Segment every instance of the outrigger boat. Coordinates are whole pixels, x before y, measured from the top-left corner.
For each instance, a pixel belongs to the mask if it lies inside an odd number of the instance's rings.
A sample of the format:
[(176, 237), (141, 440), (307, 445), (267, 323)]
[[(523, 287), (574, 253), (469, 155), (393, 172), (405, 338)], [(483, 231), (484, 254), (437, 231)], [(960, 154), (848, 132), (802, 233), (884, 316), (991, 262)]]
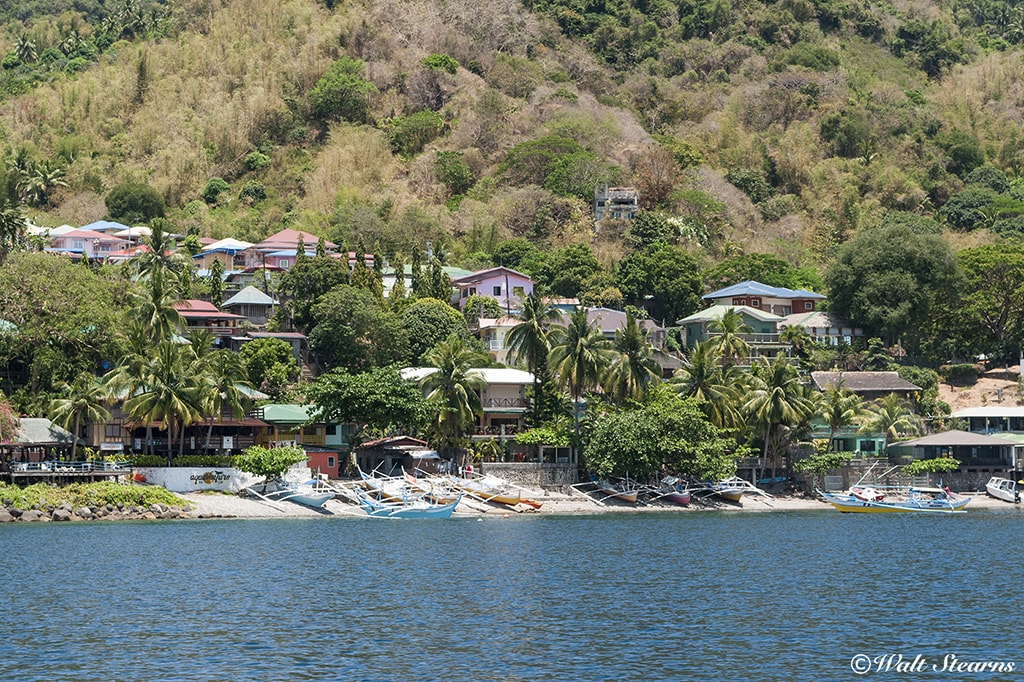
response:
[(443, 504), (431, 502), (423, 496), (412, 496), (406, 495), (402, 500), (396, 501), (377, 498), (373, 493), (362, 491), (356, 491), (359, 504), (370, 517), (379, 518), (423, 519), (430, 518), (450, 518), (461, 499), (461, 493), (455, 501)]
[(883, 499), (879, 500), (863, 499), (851, 493), (841, 494), (817, 491), (820, 496), (841, 512), (872, 513), (907, 512), (926, 512), (949, 513), (963, 512), (965, 507), (972, 498), (958, 495), (942, 488), (907, 488), (905, 497), (901, 499)]
[(744, 494), (757, 494), (771, 499), (773, 496), (744, 479), (735, 476), (730, 478), (718, 481), (704, 483), (703, 487), (699, 488), (694, 491), (699, 497), (717, 496), (734, 503), (740, 503)]
[(692, 499), (692, 492), (686, 484), (678, 478), (672, 476), (668, 476), (661, 480), (660, 487), (649, 490), (653, 495), (652, 502), (663, 500), (682, 506), (689, 506)]
[(275, 501), (287, 501), (319, 509), (336, 496), (337, 491), (327, 486), (322, 485), (318, 479), (311, 479), (302, 483), (293, 483), (280, 480), (276, 482), (277, 489), (263, 494), (267, 499)]

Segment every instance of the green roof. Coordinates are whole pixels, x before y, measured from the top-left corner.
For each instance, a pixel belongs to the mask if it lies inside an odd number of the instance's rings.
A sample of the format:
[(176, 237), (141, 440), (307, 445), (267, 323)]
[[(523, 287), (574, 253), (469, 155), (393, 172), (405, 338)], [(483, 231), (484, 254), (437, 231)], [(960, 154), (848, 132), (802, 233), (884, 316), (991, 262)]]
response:
[(10, 444), (25, 445), (71, 445), (75, 439), (73, 434), (45, 418), (21, 418), (19, 422), (20, 430), (17, 436), (12, 440)]
[(310, 415), (316, 406), (308, 405), (280, 404), (269, 404), (261, 407), (263, 414), (262, 420), (268, 423), (302, 424), (308, 421)]

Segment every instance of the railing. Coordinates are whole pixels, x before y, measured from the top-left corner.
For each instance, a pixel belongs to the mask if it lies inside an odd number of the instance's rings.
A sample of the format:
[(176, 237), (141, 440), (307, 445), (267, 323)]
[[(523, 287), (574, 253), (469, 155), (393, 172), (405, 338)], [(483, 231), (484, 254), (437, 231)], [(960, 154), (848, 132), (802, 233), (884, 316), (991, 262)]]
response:
[(489, 408), (508, 408), (525, 409), (527, 405), (526, 401), (521, 398), (488, 398), (486, 399), (481, 399), (482, 407)]
[[(736, 337), (748, 343), (759, 344), (767, 344), (790, 345), (780, 342), (780, 334), (760, 333), (754, 333), (750, 334), (735, 334)], [(708, 339), (722, 336), (722, 333), (710, 332), (707, 335)]]
[(12, 470), (18, 472), (29, 472), (33, 471), (59, 473), (81, 473), (97, 471), (123, 471), (131, 468), (130, 462), (82, 461), (70, 461), (49, 460), (40, 462), (12, 462)]
[(502, 426), (475, 427), (470, 435), (473, 436), (512, 436), (519, 433), (519, 426), (506, 424)]
[(502, 341), (498, 340), (487, 340), (485, 343), (486, 350), (493, 351), (497, 351), (506, 350), (507, 346)]

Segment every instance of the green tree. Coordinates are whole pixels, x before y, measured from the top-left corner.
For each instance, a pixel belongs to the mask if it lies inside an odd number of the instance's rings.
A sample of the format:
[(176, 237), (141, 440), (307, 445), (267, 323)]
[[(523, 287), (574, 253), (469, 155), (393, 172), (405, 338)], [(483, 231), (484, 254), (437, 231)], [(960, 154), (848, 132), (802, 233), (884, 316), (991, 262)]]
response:
[(468, 326), (462, 314), (446, 302), (431, 298), (420, 298), (406, 308), (402, 314), (402, 323), (408, 334), (410, 346), (410, 361), (415, 365), (419, 365), (421, 358), (428, 350), (455, 333), (468, 341), (469, 335)]
[(223, 304), (224, 281), (223, 277), (224, 273), (224, 267), (223, 262), (218, 259), (212, 263), (208, 276), (211, 302), (219, 308)]
[(480, 318), (486, 318), (495, 319), (501, 317), (504, 312), (497, 299), (490, 296), (477, 294), (473, 294), (466, 299), (463, 304), (463, 315), (466, 319), (467, 323), (471, 325), (477, 324)]
[(780, 354), (769, 364), (755, 365), (750, 378), (750, 385), (742, 408), (752, 426), (759, 430), (762, 443), (762, 474), (765, 461), (772, 461), (772, 479), (775, 477), (778, 457), (787, 441), (786, 437), (798, 426), (807, 421), (814, 410), (814, 404), (802, 387), (796, 369), (790, 365), (784, 355)]
[(892, 393), (877, 400), (865, 420), (861, 430), (866, 433), (884, 433), (889, 442), (895, 441), (905, 436), (917, 434), (919, 428), (917, 419), (904, 400), (898, 394)]
[(705, 274), (705, 282), (710, 289), (715, 290), (741, 282), (751, 280), (772, 286), (794, 289), (809, 289), (813, 291), (824, 290), (823, 282), (815, 270), (808, 268), (796, 268), (786, 261), (770, 254), (751, 253), (729, 257), (710, 269)]
[(724, 437), (700, 410), (696, 400), (683, 398), (665, 390), (657, 390), (653, 399), (638, 409), (612, 412), (597, 418), (592, 426), (585, 450), (587, 470), (599, 476), (628, 476), (640, 480), (649, 480), (668, 470), (680, 476), (688, 476), (702, 480), (719, 480), (734, 474), (733, 452), (736, 446), (735, 442)]
[(307, 395), (317, 407), (310, 420), (321, 423), (356, 424), (356, 440), (363, 433), (383, 434), (398, 429), (406, 429), (414, 432), (426, 422), (427, 409), (423, 393), (414, 383), (403, 378), (395, 365), (371, 369), (362, 373), (352, 373), (343, 369), (336, 369), (318, 376), (307, 389)]
[(645, 398), (650, 387), (659, 381), (661, 374), (661, 368), (658, 362), (654, 359), (646, 328), (641, 326), (632, 313), (627, 313), (627, 318), (622, 328), (615, 331), (614, 352), (605, 379), (606, 392), (621, 404), (628, 400), (641, 401)]
[(660, 244), (643, 251), (630, 254), (618, 262), (615, 272), (615, 282), (627, 303), (646, 308), (651, 318), (669, 325), (699, 309), (704, 291), (704, 284), (699, 263), (694, 255), (678, 247)]
[(20, 206), (7, 205), (0, 197), (0, 266), (3, 266), (8, 254), (22, 246), (25, 240), (25, 219)]
[(253, 385), (248, 381), (247, 371), (238, 354), (233, 351), (223, 349), (212, 351), (198, 358), (195, 367), (196, 373), (205, 381), (204, 392), (201, 398), (201, 410), (205, 416), (211, 418), (208, 424), (204, 449), (209, 449), (214, 422), (220, 419), (226, 413), (237, 419), (244, 417), (252, 402)]
[(259, 338), (245, 343), (238, 352), (245, 367), (249, 382), (263, 392), (276, 397), (280, 395), (287, 384), (295, 380), (299, 373), (299, 366), (293, 354), (291, 344), (279, 338)]
[(165, 214), (165, 203), (163, 197), (156, 189), (144, 182), (127, 182), (116, 186), (106, 195), (105, 202), (110, 219), (130, 225), (147, 224), (155, 218), (162, 218)]
[(735, 365), (740, 360), (747, 357), (751, 351), (749, 345), (743, 337), (751, 333), (752, 329), (744, 320), (741, 313), (734, 308), (728, 308), (721, 317), (710, 321), (708, 325), (709, 332), (714, 335), (707, 341), (711, 347), (722, 359), (726, 364)]
[(325, 255), (300, 259), (282, 275), (280, 287), (281, 306), (278, 315), (291, 318), (291, 323), (301, 330), (311, 333), (316, 323), (315, 309), (322, 297), (336, 288), (348, 284), (350, 275), (347, 265), (342, 261)]
[(516, 364), (524, 364), (533, 377), (533, 391), (531, 395), (532, 424), (540, 424), (544, 419), (548, 407), (543, 399), (542, 385), (548, 375), (548, 358), (552, 343), (564, 329), (558, 323), (562, 320), (561, 312), (544, 299), (537, 290), (533, 290), (523, 302), (523, 306), (518, 316), (520, 322), (511, 329), (506, 338), (509, 362)]
[(586, 308), (577, 307), (570, 315), (564, 332), (560, 333), (552, 345), (548, 360), (550, 369), (561, 385), (567, 388), (575, 404), (574, 414), (577, 436), (579, 429), (579, 403), (584, 394), (599, 383), (611, 361), (612, 355), (609, 342), (598, 329), (590, 325)]
[(443, 117), (435, 111), (423, 110), (404, 117), (400, 116), (393, 118), (384, 126), (392, 149), (397, 153), (406, 157), (411, 157), (421, 152), (426, 145), (441, 135), (445, 123)]
[(906, 226), (894, 225), (863, 231), (840, 249), (836, 260), (826, 274), (831, 311), (864, 326), (869, 334), (880, 335), (890, 346), (902, 336), (908, 346), (916, 342), (915, 330), (920, 329), (930, 312), (934, 301), (951, 285), (955, 271), (955, 259), (950, 249), (940, 236), (915, 233)]
[(341, 284), (321, 297), (312, 310), (313, 327), (309, 335), (310, 345), (317, 355), (318, 360), (329, 368), (345, 368), (353, 372), (365, 371), (372, 367), (405, 362), (409, 356), (409, 341), (400, 317), (384, 306), (371, 291)]
[(49, 403), (49, 418), (58, 425), (70, 431), (74, 436), (71, 455), (72, 460), (76, 459), (78, 441), (82, 434), (81, 429), (83, 425), (94, 424), (105, 424), (111, 415), (105, 406), (106, 394), (103, 386), (95, 375), (83, 372), (71, 384), (63, 383), (58, 388), (63, 395)]
[(436, 345), (423, 356), (424, 365), (437, 369), (423, 378), (421, 385), (426, 395), (426, 400), (432, 411), (432, 430), (444, 445), (455, 446), (462, 444), (467, 430), (483, 412), (479, 391), (483, 390), (485, 383), (481, 375), (470, 371), (487, 360), (480, 352), (467, 346), (464, 339), (457, 334), (452, 334), (444, 341)]
[(219, 203), (219, 198), (223, 195), (231, 191), (230, 185), (222, 178), (218, 177), (209, 178), (202, 191), (201, 196), (205, 203), (212, 205)]
[(295, 464), (307, 461), (308, 457), (301, 446), (288, 446), (269, 448), (257, 445), (247, 447), (240, 455), (234, 458), (234, 467), (251, 475), (264, 477), (264, 490), (267, 482), (281, 477), (288, 468)]
[(439, 181), (446, 187), (448, 196), (456, 196), (465, 194), (476, 182), (475, 173), (463, 157), (461, 152), (445, 150), (436, 152), (435, 165), (435, 172)]
[(736, 432), (741, 426), (740, 404), (745, 384), (745, 375), (737, 367), (722, 364), (718, 353), (711, 344), (705, 342), (696, 345), (682, 361), (682, 366), (675, 371), (669, 386), (683, 397), (695, 398), (710, 421), (717, 427), (726, 432)]
[(307, 94), (313, 116), (320, 121), (343, 120), (355, 123), (366, 123), (369, 119), (369, 96), (378, 91), (373, 83), (363, 78), (364, 66), (362, 60), (342, 57), (329, 66), (324, 74)]
[(830, 387), (822, 394), (818, 404), (818, 414), (829, 426), (828, 450), (833, 449), (835, 432), (839, 429), (857, 424), (867, 413), (861, 398), (841, 385)]

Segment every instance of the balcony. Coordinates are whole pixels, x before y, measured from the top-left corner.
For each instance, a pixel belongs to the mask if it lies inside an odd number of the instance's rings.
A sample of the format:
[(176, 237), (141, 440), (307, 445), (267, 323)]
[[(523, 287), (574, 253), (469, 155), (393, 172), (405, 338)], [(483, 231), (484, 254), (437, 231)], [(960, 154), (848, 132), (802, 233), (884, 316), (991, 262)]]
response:
[[(776, 333), (775, 334), (763, 333), (754, 333), (752, 334), (738, 334), (735, 336), (751, 345), (759, 346), (772, 345), (782, 347), (787, 347), (791, 345), (780, 341), (780, 335)], [(707, 335), (708, 340), (721, 336), (721, 333), (712, 332), (708, 332)]]
[(481, 400), (481, 406), (486, 409), (497, 409), (524, 410), (528, 407), (526, 400), (520, 397), (515, 398), (486, 398)]

